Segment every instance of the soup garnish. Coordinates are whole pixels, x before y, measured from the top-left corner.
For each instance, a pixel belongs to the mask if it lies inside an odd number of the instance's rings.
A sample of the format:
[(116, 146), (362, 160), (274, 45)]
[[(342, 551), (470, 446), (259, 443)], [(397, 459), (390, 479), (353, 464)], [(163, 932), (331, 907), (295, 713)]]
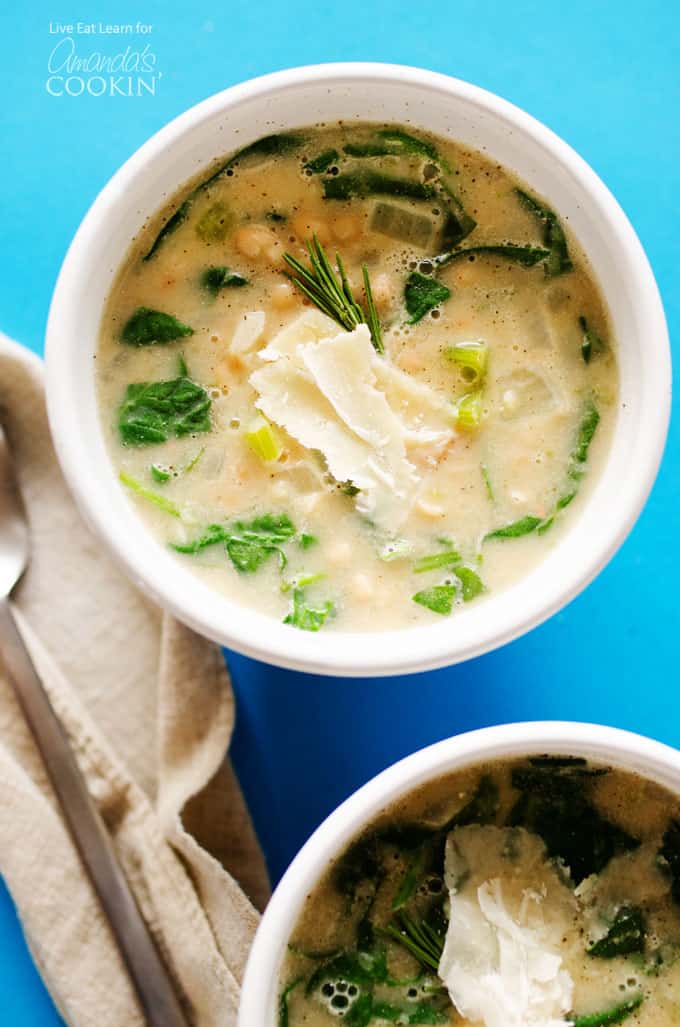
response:
[(377, 817), (334, 863), (307, 898), (281, 970), (279, 1027), (329, 1027), (339, 1021), (354, 1027), (385, 1024), (468, 1024), (480, 1027), (597, 1027), (626, 1022), (631, 1027), (661, 1027), (680, 1021), (680, 831), (678, 799), (660, 787), (631, 774), (571, 757), (538, 756), (514, 762), (499, 762), (458, 772), (427, 784)]
[[(398, 125), (340, 124), (268, 136), (243, 148), (188, 186), (140, 233), (112, 290), (103, 320), (97, 360), (99, 401), (112, 460), (149, 527), (198, 577), (224, 593), (302, 630), (374, 630), (434, 622), (524, 576), (545, 556), (593, 475), (604, 462), (615, 419), (618, 377), (609, 318), (586, 260), (560, 216), (511, 173), (478, 152)], [(264, 527), (287, 524), (285, 537)]]

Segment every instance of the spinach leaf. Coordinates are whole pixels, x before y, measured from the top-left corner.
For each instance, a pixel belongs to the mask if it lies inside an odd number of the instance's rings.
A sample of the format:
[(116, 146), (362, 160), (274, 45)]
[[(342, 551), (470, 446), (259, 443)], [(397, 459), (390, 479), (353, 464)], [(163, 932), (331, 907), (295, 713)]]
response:
[(484, 774), (480, 779), (474, 795), (464, 807), (451, 817), (442, 830), (446, 835), (455, 828), (463, 827), (472, 824), (479, 824), (483, 825), (494, 823), (497, 814), (499, 798), (499, 790), (497, 785), (490, 775)]
[(140, 306), (129, 318), (123, 328), (121, 338), (124, 343), (135, 346), (142, 346), (169, 342), (178, 338), (194, 335), (193, 329), (168, 313)]
[(211, 401), (205, 389), (188, 378), (182, 377), (172, 380), (149, 383), (134, 383), (127, 386), (126, 392), (118, 413), (118, 426), (121, 439), (125, 445), (143, 445), (164, 442), (173, 435), (179, 437), (200, 432), (206, 432), (211, 430), (210, 413)]
[(543, 519), (532, 515), (528, 515), (516, 521), (487, 533), (482, 541), (517, 538), (531, 533), (536, 530), (541, 523)]
[(227, 552), (236, 569), (243, 573), (253, 573), (275, 553), (279, 556), (281, 567), (285, 566), (286, 558), (279, 546), (295, 536), (295, 527), (288, 516), (267, 514), (256, 517), (250, 522), (237, 521), (233, 526), (226, 541)]
[(218, 524), (214, 524), (209, 526), (204, 534), (192, 542), (183, 544), (171, 544), (171, 548), (180, 553), (192, 555), (197, 553), (207, 547), (220, 542), (225, 542), (229, 536), (228, 529)]
[(391, 128), (378, 131), (378, 136), (393, 147), (392, 152), (416, 153), (424, 156), (435, 162), (443, 163), (436, 148), (432, 143), (414, 136), (400, 129)]
[(161, 228), (152, 245), (148, 252), (143, 256), (142, 260), (147, 261), (153, 257), (166, 238), (176, 230), (181, 224), (187, 220), (191, 207), (191, 200), (187, 198), (180, 206), (170, 217)]
[(281, 566), (285, 566), (286, 558), (280, 546), (294, 537), (295, 527), (287, 515), (266, 514), (259, 516), (248, 522), (238, 521), (230, 526), (215, 524), (209, 526), (205, 533), (194, 541), (184, 544), (175, 544), (171, 547), (180, 553), (192, 555), (213, 544), (224, 542), (228, 556), (237, 570), (243, 573), (253, 573), (274, 554), (278, 555)]
[(450, 250), (433, 259), (438, 268), (444, 266), (456, 260), (466, 258), (473, 261), (476, 256), (495, 256), (520, 265), (526, 268), (530, 268), (549, 257), (551, 252), (546, 249), (525, 245), (508, 243), (495, 245), (483, 245)]
[(290, 995), (295, 988), (299, 986), (303, 979), (302, 977), (297, 977), (288, 984), (281, 993), (279, 999), (278, 1027), (289, 1027), (289, 1017), (288, 1000)]
[(446, 300), (451, 296), (451, 290), (431, 277), (426, 276), (414, 270), (409, 276), (405, 284), (404, 295), (406, 309), (410, 317), (408, 323), (413, 324), (418, 322), (430, 311)]
[(335, 149), (327, 149), (305, 164), (304, 169), (313, 174), (319, 174), (327, 171), (339, 158), (339, 152)]
[(482, 581), (478, 574), (470, 568), (466, 567), (453, 568), (453, 573), (460, 580), (463, 602), (468, 602), (479, 596), (485, 589)]
[(443, 584), (434, 586), (418, 592), (412, 596), (412, 600), (417, 603), (440, 615), (448, 615), (452, 612), (456, 591), (456, 586)]
[(367, 1027), (373, 1017), (373, 998), (371, 994), (363, 994), (357, 999), (343, 1019), (344, 1024), (348, 1027)]
[(225, 168), (254, 156), (269, 157), (282, 156), (298, 148), (305, 141), (302, 135), (291, 133), (282, 133), (265, 136), (245, 147), (239, 151), (230, 159)]
[(373, 1001), (372, 1016), (376, 1019), (404, 1025), (450, 1024), (450, 1017), (448, 1013), (436, 1008), (433, 1004), (423, 1001), (413, 1005), (396, 1005), (381, 1001)]
[(400, 151), (388, 143), (379, 142), (349, 143), (343, 146), (343, 152), (349, 156), (359, 158), (366, 158), (393, 155)]
[(565, 232), (557, 216), (553, 211), (519, 188), (514, 190), (523, 206), (527, 209), (542, 223), (544, 244), (550, 251), (544, 266), (545, 276), (554, 277), (573, 270), (573, 264), (569, 255)]
[(422, 573), (437, 569), (444, 567), (450, 567), (461, 562), (461, 558), (460, 553), (453, 549), (448, 549), (446, 551), (422, 557), (414, 564), (413, 571), (416, 573)]
[(242, 287), (248, 285), (248, 279), (236, 272), (231, 272), (229, 268), (225, 266), (214, 266), (204, 270), (200, 277), (200, 283), (202, 287), (213, 295), (217, 295), (222, 288), (229, 288)]
[(149, 489), (125, 471), (119, 472), (119, 479), (125, 486), (145, 500), (151, 503), (172, 516), (179, 518), (181, 517), (181, 513), (177, 505), (164, 496), (160, 495)]
[(574, 1027), (612, 1027), (623, 1022), (634, 1012), (639, 1008), (643, 1000), (643, 995), (639, 994), (632, 998), (603, 1011), (574, 1017)]
[(325, 601), (321, 608), (309, 606), (306, 601), (304, 589), (296, 588), (293, 592), (293, 609), (284, 619), (283, 624), (289, 624), (302, 630), (314, 632), (319, 631), (329, 617), (334, 615), (335, 611), (334, 605), (330, 600)]
[(600, 415), (592, 399), (589, 399), (586, 404), (578, 430), (576, 445), (571, 456), (571, 467), (569, 473), (570, 477), (577, 480), (583, 476), (584, 471), (583, 466), (587, 460), (590, 447), (600, 420)]
[(545, 842), (549, 857), (560, 859), (569, 870), (575, 885), (594, 873), (599, 873), (614, 856), (639, 847), (639, 841), (621, 828), (604, 818), (590, 800), (588, 781), (599, 773), (580, 766), (540, 766), (529, 764), (517, 766), (512, 770), (512, 785), (521, 793), (509, 816), (509, 826), (520, 826), (539, 835)]
[(643, 953), (645, 948), (646, 934), (646, 926), (644, 914), (640, 908), (631, 906), (622, 906), (618, 911), (606, 935), (587, 948), (587, 954), (593, 957), (608, 959), (638, 953)]
[(579, 316), (578, 321), (582, 334), (581, 351), (583, 360), (588, 365), (593, 355), (604, 351), (606, 348), (605, 344), (601, 338), (589, 325), (587, 319), (583, 316)]
[(661, 847), (658, 854), (660, 864), (670, 875), (672, 883), (672, 895), (675, 902), (680, 904), (680, 821), (673, 819), (669, 824), (664, 834)]
[(234, 216), (224, 202), (218, 201), (205, 212), (196, 225), (196, 233), (205, 243), (224, 242), (234, 222)]
[(317, 544), (318, 544), (318, 539), (315, 535), (308, 533), (300, 533), (299, 540), (298, 540), (300, 547), (304, 550), (306, 550)]
[(323, 179), (324, 199), (345, 201), (357, 197), (363, 198), (373, 195), (385, 195), (398, 196), (418, 200), (430, 200), (435, 198), (436, 192), (433, 186), (410, 179), (393, 176), (374, 170), (363, 169)]

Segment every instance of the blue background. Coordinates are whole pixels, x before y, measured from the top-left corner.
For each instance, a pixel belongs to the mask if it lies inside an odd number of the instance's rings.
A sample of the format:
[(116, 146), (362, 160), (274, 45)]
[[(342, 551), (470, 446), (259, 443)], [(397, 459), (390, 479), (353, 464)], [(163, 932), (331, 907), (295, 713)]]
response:
[[(427, 4), (406, 0), (346, 0), (330, 5), (311, 0), (257, 0), (248, 4), (111, 2), (67, 3), (37, 1), (22, 15), (19, 4), (5, 5), (0, 17), (4, 46), (0, 68), (3, 158), (0, 162), (0, 328), (40, 353), (51, 290), (66, 247), (93, 198), (117, 167), (154, 131), (190, 105), (241, 79), (288, 66), (345, 59), (366, 59), (409, 63), (456, 75), (501, 94), (548, 124), (588, 160), (620, 200), (646, 247), (662, 291), (672, 335), (680, 321), (678, 198), (680, 194), (680, 34), (675, 0), (539, 3), (528, 0), (460, 0)], [(340, 681), (275, 670), (234, 655), (230, 660), (240, 706), (234, 756), (275, 880), (313, 828), (344, 797), (387, 764), (421, 746), (461, 730), (518, 719), (563, 718), (594, 720), (634, 729), (680, 746), (676, 667), (680, 562), (676, 543), (680, 440), (674, 423), (660, 477), (647, 508), (622, 551), (586, 592), (546, 625), (500, 651), (449, 670), (383, 681)], [(50, 22), (151, 22), (151, 34), (132, 43), (150, 42), (162, 74), (155, 97), (54, 98), (45, 91), (48, 55), (60, 37), (49, 34)], [(8, 894), (0, 892), (0, 1021), (14, 1026), (48, 1027), (59, 1022), (28, 955)], [(115, 54), (129, 38), (77, 36), (78, 52)]]

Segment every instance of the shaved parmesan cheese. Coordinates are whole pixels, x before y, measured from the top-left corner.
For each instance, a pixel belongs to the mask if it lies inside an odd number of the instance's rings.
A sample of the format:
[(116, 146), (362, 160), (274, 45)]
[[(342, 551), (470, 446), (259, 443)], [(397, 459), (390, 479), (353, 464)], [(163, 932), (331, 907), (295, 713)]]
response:
[(319, 311), (307, 311), (281, 332), (258, 355), (266, 364), (251, 375), (250, 383), (259, 395), (255, 406), (307, 448), (322, 451), (331, 474), (339, 481), (350, 481), (360, 490), (354, 499), (358, 510), (386, 531), (395, 531), (406, 517), (418, 493), (421, 477), (407, 456), (407, 446), (428, 445), (434, 455), (453, 438), (452, 413), (431, 389), (392, 368), (373, 350), (368, 327), (362, 323), (353, 332), (338, 331), (338, 326)]
[[(572, 1006), (574, 984), (562, 961), (562, 940), (569, 927), (568, 911), (573, 900), (547, 863), (542, 843), (523, 832), (514, 835), (497, 828), (469, 827), (452, 832), (447, 841), (446, 882), (450, 890), (450, 922), (438, 972), (461, 1016), (487, 1027), (569, 1027), (565, 1018)], [(479, 874), (469, 869), (478, 866), (475, 857), (483, 852), (482, 861), (504, 872), (503, 883), (498, 876), (479, 882)], [(524, 852), (512, 861), (508, 854), (511, 846)]]
[(251, 351), (260, 340), (265, 326), (265, 313), (262, 311), (246, 312), (239, 322), (231, 339), (230, 348), (231, 352), (240, 354)]
[(281, 330), (259, 354), (260, 358), (266, 361), (273, 361), (283, 357), (293, 358), (299, 346), (303, 346), (324, 338), (337, 335), (338, 329), (337, 323), (316, 309), (310, 309), (302, 314), (290, 324)]

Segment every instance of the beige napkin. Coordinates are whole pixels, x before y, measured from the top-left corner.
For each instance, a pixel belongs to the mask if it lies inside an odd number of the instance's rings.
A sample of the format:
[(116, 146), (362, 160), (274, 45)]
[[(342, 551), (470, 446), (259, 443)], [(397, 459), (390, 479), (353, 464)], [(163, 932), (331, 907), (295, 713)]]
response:
[[(157, 609), (130, 585), (82, 523), (63, 481), (51, 446), (44, 404), (41, 361), (0, 335), (0, 414), (10, 438), (29, 515), (33, 548), (31, 567), (16, 592), (14, 605), (26, 640), (112, 836), (124, 871), (184, 998), (190, 1020), (197, 1027), (234, 1027), (244, 961), (268, 891), (266, 872), (243, 799), (227, 756), (234, 720), (234, 704), (229, 678), (219, 649)], [(136, 1027), (144, 1023), (107, 926), (62, 821), (40, 759), (0, 664), (0, 870), (16, 903), (33, 956), (62, 1015), (71, 1027)]]

